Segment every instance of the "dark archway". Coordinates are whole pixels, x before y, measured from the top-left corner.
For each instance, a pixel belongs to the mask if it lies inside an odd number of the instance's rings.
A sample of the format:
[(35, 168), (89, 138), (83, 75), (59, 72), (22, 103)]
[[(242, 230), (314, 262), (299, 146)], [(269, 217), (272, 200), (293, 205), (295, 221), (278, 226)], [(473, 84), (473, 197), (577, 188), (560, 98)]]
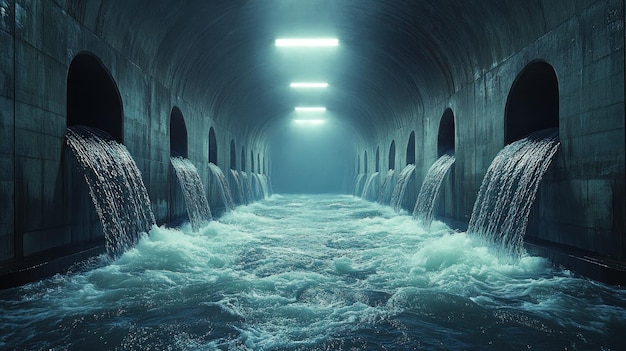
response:
[(406, 165), (413, 164), (415, 164), (415, 133), (416, 132), (412, 131), (409, 137), (409, 140), (407, 144), (406, 155)]
[(242, 146), (240, 157), (241, 167), (241, 171), (245, 172), (246, 170), (246, 163), (245, 152), (245, 148), (246, 147)]
[(261, 154), (257, 153), (257, 173), (261, 173), (261, 162), (260, 155)]
[(510, 90), (505, 107), (505, 144), (509, 144), (526, 136), (535, 131), (550, 128), (559, 128), (559, 90), (556, 72), (551, 65), (543, 61), (537, 61), (529, 64), (518, 74)]
[(439, 124), (438, 137), (437, 149), (438, 157), (440, 157), (449, 151), (455, 151), (455, 124), (453, 111), (448, 107), (444, 112), (442, 116)]
[(253, 173), (255, 172), (255, 166), (253, 150), (250, 150), (250, 159), (251, 167), (250, 172)]
[(388, 159), (388, 169), (395, 169), (395, 155), (396, 153), (395, 140), (392, 140), (389, 150)]
[(236, 169), (236, 150), (235, 143), (233, 139), (231, 139), (230, 146), (230, 169)]
[(209, 131), (208, 140), (208, 159), (209, 163), (214, 163), (212, 164), (218, 165), (218, 150), (217, 141), (214, 128), (212, 126)]
[(381, 171), (380, 170), (380, 149), (378, 146), (376, 152), (375, 167), (376, 165), (375, 170), (377, 172)]
[(178, 107), (174, 106), (170, 114), (170, 157), (181, 157), (188, 158), (188, 141), (186, 125), (182, 113)]
[(79, 53), (72, 61), (69, 68), (67, 79), (67, 126), (81, 125), (93, 127), (109, 133), (118, 143), (123, 143), (123, 107), (121, 98), (118, 88), (109, 71), (96, 56), (90, 53)]
[(364, 173), (367, 173), (368, 171), (368, 164), (367, 151), (364, 151), (364, 158), (363, 156), (364, 164)]

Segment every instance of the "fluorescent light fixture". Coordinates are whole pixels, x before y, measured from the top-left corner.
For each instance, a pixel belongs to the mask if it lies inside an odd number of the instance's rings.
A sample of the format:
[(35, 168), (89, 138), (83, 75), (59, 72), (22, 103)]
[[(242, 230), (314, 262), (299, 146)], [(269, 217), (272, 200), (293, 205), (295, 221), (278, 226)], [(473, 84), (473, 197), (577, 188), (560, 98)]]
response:
[(295, 88), (326, 88), (328, 87), (328, 83), (322, 82), (294, 82), (290, 84), (290, 87)]
[(284, 38), (275, 40), (275, 45), (279, 47), (325, 47), (338, 46), (339, 41), (335, 38)]
[(325, 120), (321, 119), (293, 119), (294, 123), (301, 125), (319, 125), (325, 123)]
[(295, 111), (302, 112), (322, 112), (326, 111), (326, 108), (324, 107), (295, 107)]

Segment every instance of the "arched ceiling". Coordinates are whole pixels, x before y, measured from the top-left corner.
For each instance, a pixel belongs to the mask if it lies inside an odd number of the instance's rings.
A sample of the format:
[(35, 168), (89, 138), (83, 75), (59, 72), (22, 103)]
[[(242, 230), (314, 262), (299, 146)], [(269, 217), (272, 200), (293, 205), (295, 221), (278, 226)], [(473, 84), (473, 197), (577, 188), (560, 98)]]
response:
[[(391, 127), (422, 112), (425, 108), (444, 98), (529, 43), (545, 31), (543, 2), (539, 0), (196, 0), (183, 1), (163, 0), (67, 0), (68, 12), (144, 69), (187, 100), (200, 103), (208, 116), (228, 127), (258, 135), (281, 124), (297, 105), (322, 104), (364, 136), (370, 135), (374, 128), (383, 125)], [(341, 43), (335, 48), (303, 49), (276, 48), (273, 41), (280, 37), (314, 37), (337, 37)], [(296, 92), (288, 86), (294, 80), (321, 80), (329, 82), (330, 87), (322, 92)]]

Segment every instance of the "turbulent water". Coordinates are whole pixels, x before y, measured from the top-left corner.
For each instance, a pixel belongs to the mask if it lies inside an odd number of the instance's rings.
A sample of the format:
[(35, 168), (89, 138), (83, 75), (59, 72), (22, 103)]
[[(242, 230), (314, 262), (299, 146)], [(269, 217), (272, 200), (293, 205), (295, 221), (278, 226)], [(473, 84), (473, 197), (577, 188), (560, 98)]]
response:
[(133, 248), (114, 261), (101, 257), (69, 274), (0, 292), (0, 349), (71, 350), (398, 350), (418, 349), (431, 350), (623, 350), (626, 343), (622, 333), (626, 328), (626, 291), (580, 278), (567, 271), (552, 268), (545, 259), (525, 255), (516, 263), (504, 262), (478, 238), (453, 231), (436, 220), (427, 231), (410, 216), (396, 214), (392, 208), (349, 196), (274, 196), (270, 199), (240, 207), (196, 232), (155, 227)]

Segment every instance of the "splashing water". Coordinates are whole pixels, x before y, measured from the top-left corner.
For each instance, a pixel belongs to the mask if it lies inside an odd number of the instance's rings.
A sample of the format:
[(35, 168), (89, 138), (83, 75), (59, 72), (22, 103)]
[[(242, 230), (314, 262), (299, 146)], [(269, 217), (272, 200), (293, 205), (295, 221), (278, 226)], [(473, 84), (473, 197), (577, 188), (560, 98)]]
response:
[(354, 184), (353, 195), (356, 196), (357, 196), (362, 193), (363, 185), (363, 183), (367, 175), (366, 173), (359, 173), (355, 178)]
[(115, 256), (134, 246), (140, 233), (148, 231), (155, 221), (147, 191), (143, 182), (140, 172), (125, 146), (116, 142), (111, 136), (98, 129), (81, 126), (68, 127), (66, 134), (66, 140), (81, 168), (85, 179), (88, 185), (90, 194), (103, 228), (106, 249), (109, 254)]
[(421, 350), (623, 350), (623, 331), (626, 327), (626, 290), (575, 277), (570, 272), (551, 267), (546, 259), (524, 255), (516, 264), (500, 259), (495, 250), (477, 237), (454, 232), (437, 220), (427, 230), (407, 215), (396, 214), (391, 208), (350, 196), (318, 196), (274, 195), (268, 200), (237, 208), (195, 233), (155, 227), (136, 246), (115, 260), (97, 259), (76, 273), (56, 276), (43, 281), (0, 292), (0, 349), (57, 350), (114, 349), (123, 350)]
[(230, 169), (230, 173), (232, 181), (233, 184), (236, 191), (235, 193), (238, 194), (239, 201), (238, 203), (244, 204), (248, 204), (248, 200), (244, 193), (244, 189), (241, 182), (239, 171), (238, 171), (234, 169)]
[(496, 245), (502, 254), (515, 258), (519, 257), (524, 253), (523, 240), (531, 208), (541, 181), (560, 145), (557, 129), (549, 129), (536, 132), (521, 140), (509, 144), (498, 153), (489, 167), (481, 185), (473, 210), (468, 229), (468, 233), (475, 234)]
[(389, 169), (379, 189), (377, 200), (378, 203), (385, 204), (389, 204), (391, 196), (391, 190), (395, 186), (393, 181), (395, 174), (395, 169)]
[(397, 213), (401, 210), (402, 204), (408, 185), (413, 179), (412, 177), (414, 173), (416, 167), (414, 164), (410, 164), (405, 166), (398, 177), (397, 181), (392, 194), (390, 204), (394, 209)]
[(413, 216), (421, 221), (424, 226), (430, 226), (434, 218), (434, 210), (444, 177), (455, 162), (455, 157), (453, 152), (449, 152), (440, 157), (430, 168), (422, 184), (413, 212)]
[(216, 165), (212, 163), (209, 163), (209, 168), (212, 174), (215, 178), (217, 182), (218, 188), (219, 188), (223, 203), (227, 210), (234, 210), (235, 206), (226, 177), (220, 168)]
[(362, 191), (361, 197), (362, 199), (371, 200), (370, 195), (370, 194), (375, 193), (375, 192), (377, 185), (377, 179), (379, 175), (379, 172), (375, 172), (371, 174), (370, 174), (363, 188), (363, 193)]
[(180, 157), (171, 157), (170, 160), (184, 195), (189, 221), (194, 231), (198, 230), (212, 220), (212, 216), (210, 208), (203, 185), (196, 167), (190, 160)]
[(266, 174), (258, 174), (258, 176), (261, 186), (263, 193), (263, 198), (266, 199), (271, 196), (273, 192), (270, 179), (269, 178)]
[(251, 181), (249, 178), (247, 173), (243, 171), (240, 171), (240, 178), (248, 204), (254, 200), (254, 194), (252, 188)]

